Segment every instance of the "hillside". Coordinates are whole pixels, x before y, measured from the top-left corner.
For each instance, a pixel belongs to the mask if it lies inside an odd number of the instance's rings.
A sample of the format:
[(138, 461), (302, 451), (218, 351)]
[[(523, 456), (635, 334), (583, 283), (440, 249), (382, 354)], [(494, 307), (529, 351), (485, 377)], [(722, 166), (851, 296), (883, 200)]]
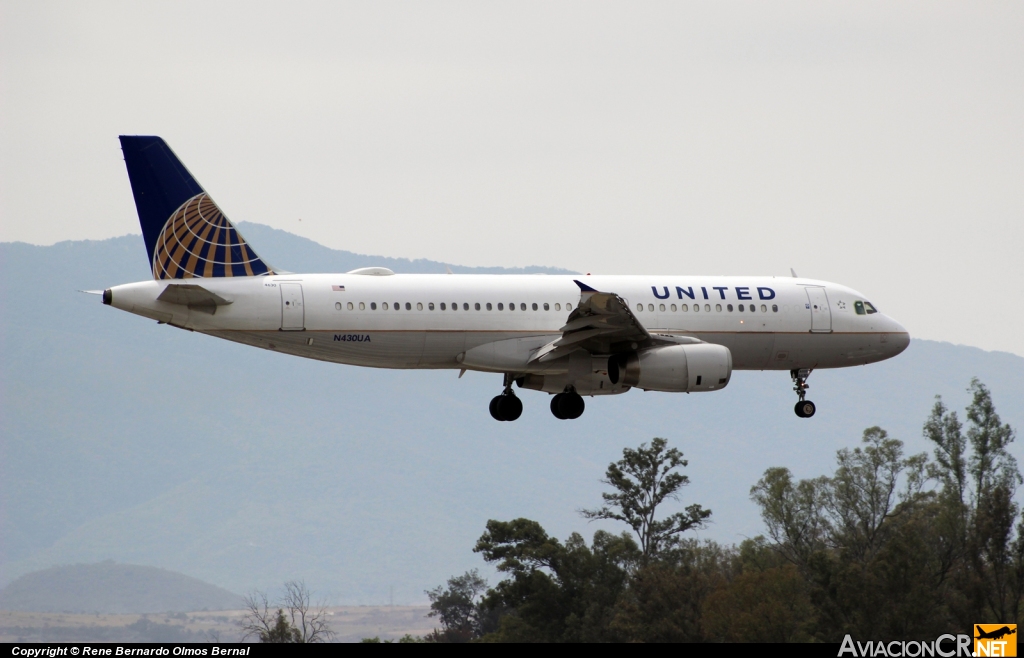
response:
[[(526, 390), (524, 416), (515, 423), (494, 423), (486, 403), (500, 389), (500, 377), (469, 373), (372, 370), (301, 360), (185, 332), (103, 306), (97, 297), (75, 292), (149, 277), (140, 236), (103, 241), (62, 243), (48, 247), (0, 243), (0, 269), (9, 284), (0, 293), (0, 582), (55, 565), (114, 560), (178, 571), (241, 594), (300, 578), (334, 603), (384, 603), (393, 589), (395, 603), (424, 602), (424, 590), (481, 563), (471, 549), (488, 518), (534, 517), (556, 536), (608, 527), (581, 521), (574, 510), (599, 503), (603, 469), (627, 447), (661, 435), (685, 451), (691, 483), (681, 504), (697, 502), (713, 510), (713, 525), (702, 535), (730, 542), (763, 532), (747, 491), (768, 466), (787, 465), (801, 477), (829, 471), (837, 448), (854, 445), (867, 426), (882, 425), (914, 451), (926, 450), (919, 431), (937, 393), (962, 410), (970, 377), (979, 376), (991, 389), (1003, 420), (1024, 428), (1024, 357), (917, 339), (898, 359), (868, 367), (815, 373), (809, 382), (819, 415), (807, 422), (793, 416), (791, 383), (785, 373), (738, 372), (726, 390), (708, 395), (637, 393), (591, 401), (579, 422), (560, 422), (550, 416), (545, 395)], [(285, 270), (346, 269), (369, 263), (418, 269), (420, 261), (394, 262), (337, 252), (285, 233), (246, 224), (243, 233), (272, 264)], [(424, 271), (443, 271), (443, 264), (422, 262)]]
[(426, 259), (409, 259), (357, 254), (345, 251), (331, 249), (306, 238), (300, 237), (282, 230), (249, 222), (240, 222), (237, 226), (251, 245), (258, 245), (258, 254), (277, 269), (295, 272), (344, 272), (363, 267), (379, 266), (388, 268), (398, 273), (432, 273), (441, 274), (449, 270), (457, 274), (531, 274), (540, 273), (557, 274), (572, 273), (572, 271), (559, 268), (535, 266), (516, 268), (492, 267), (468, 267), (455, 264), (448, 264)]
[(108, 614), (173, 612), (239, 609), (242, 605), (241, 597), (218, 587), (183, 574), (148, 566), (121, 564), (109, 560), (94, 564), (81, 564), (53, 567), (21, 576), (0, 590), (0, 610)]

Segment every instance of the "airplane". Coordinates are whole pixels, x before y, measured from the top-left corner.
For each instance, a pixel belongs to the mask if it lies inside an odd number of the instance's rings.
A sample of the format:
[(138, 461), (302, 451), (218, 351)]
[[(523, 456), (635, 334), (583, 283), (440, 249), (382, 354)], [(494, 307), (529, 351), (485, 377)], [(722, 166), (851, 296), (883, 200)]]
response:
[(631, 390), (696, 393), (722, 390), (729, 384), (734, 370), (789, 371), (798, 400), (793, 411), (801, 418), (813, 417), (817, 406), (806, 398), (808, 376), (816, 369), (850, 367), (882, 361), (900, 354), (910, 344), (907, 330), (850, 287), (794, 276), (498, 275), (397, 274), (384, 267), (367, 267), (344, 273), (298, 274), (277, 270), (258, 255), (160, 136), (119, 136), (154, 280), (114, 286), (100, 292), (103, 303), (160, 323), (290, 355), (350, 365), (387, 368), (470, 370), (503, 375), (502, 391), (488, 405), (494, 420), (515, 421), (524, 408), (513, 387), (549, 393), (551, 414), (562, 420), (579, 418), (585, 410), (584, 396), (617, 395)]
[(987, 632), (983, 631), (980, 626), (976, 625), (977, 634), (974, 639), (993, 639), (998, 640), (1009, 634), (1016, 634), (1016, 626), (1012, 629), (1007, 625), (1005, 625), (1000, 628)]

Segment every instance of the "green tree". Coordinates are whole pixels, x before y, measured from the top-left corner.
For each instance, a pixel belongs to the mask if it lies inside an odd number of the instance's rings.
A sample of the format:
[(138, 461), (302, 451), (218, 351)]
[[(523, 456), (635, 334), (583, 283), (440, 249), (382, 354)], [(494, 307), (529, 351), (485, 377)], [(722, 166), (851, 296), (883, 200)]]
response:
[(482, 594), (487, 590), (487, 583), (480, 575), (476, 569), (448, 579), (447, 588), (440, 586), (426, 592), (431, 602), (431, 611), (428, 616), (439, 618), (443, 629), (429, 636), (432, 641), (456, 643), (467, 642), (491, 630), (493, 626), (490, 616), (481, 601)]
[(298, 629), (291, 625), (285, 615), (283, 609), (279, 608), (277, 611), (274, 623), (265, 630), (261, 630), (259, 634), (259, 641), (262, 643), (297, 643), (301, 642), (301, 635)]
[(1022, 480), (1016, 461), (1007, 448), (1015, 439), (1015, 431), (997, 415), (990, 391), (975, 378), (968, 389), (972, 394), (972, 400), (966, 411), (967, 426), (965, 431), (955, 412), (949, 411), (938, 397), (924, 429), (924, 436), (935, 444), (931, 475), (943, 485), (939, 497), (943, 505), (937, 522), (942, 531), (939, 544), (942, 557), (942, 575), (950, 579), (955, 593), (950, 603), (960, 623), (970, 624), (970, 620), (989, 616), (1014, 622), (1018, 617), (1024, 582), (1024, 521), (1019, 521), (1019, 507), (1012, 498)]
[(633, 642), (699, 642), (705, 639), (703, 607), (707, 597), (726, 582), (732, 557), (732, 550), (710, 541), (703, 542), (687, 538), (679, 542), (671, 549), (639, 566), (632, 574), (627, 587), (618, 600), (611, 626), (617, 640)]
[(933, 497), (922, 493), (927, 457), (923, 455), (904, 456), (903, 444), (876, 426), (865, 430), (860, 447), (838, 450), (834, 475), (794, 483), (788, 469), (772, 468), (751, 490), (751, 498), (758, 504), (772, 540), (781, 557), (794, 564), (808, 584), (808, 593), (815, 606), (819, 640), (836, 641), (846, 633), (863, 636), (886, 637), (914, 636), (932, 631), (918, 613), (922, 609), (933, 610), (942, 603), (936, 599), (933, 551), (921, 544), (922, 532), (931, 528), (919, 521), (930, 514), (928, 506)]
[(789, 561), (805, 568), (813, 555), (826, 548), (829, 528), (823, 509), (825, 498), (822, 491), (828, 484), (828, 479), (823, 477), (795, 482), (788, 468), (772, 467), (767, 470), (759, 482), (752, 487), (750, 494), (753, 501), (758, 505), (769, 535), (778, 551)]
[(615, 639), (609, 628), (614, 605), (626, 585), (629, 568), (638, 560), (639, 550), (627, 533), (619, 536), (598, 530), (590, 547), (579, 534), (573, 533), (564, 544), (549, 536), (539, 523), (526, 519), (516, 519), (509, 522), (489, 521), (474, 550), (508, 576), (488, 592), (485, 602), (488, 608), (501, 614), (499, 630), (484, 637), (484, 641), (607, 641)]
[(794, 565), (788, 563), (764, 569), (747, 569), (709, 594), (702, 607), (703, 626), (708, 639), (726, 642), (802, 642), (811, 639), (809, 631), (813, 626), (814, 610), (807, 593), (807, 585)]
[[(663, 507), (687, 484), (683, 454), (658, 437), (636, 449), (624, 449), (622, 459), (609, 465), (602, 481), (610, 486), (601, 508), (580, 511), (585, 518), (623, 521), (632, 530), (618, 535), (597, 531), (590, 545), (575, 532), (563, 544), (532, 520), (490, 521), (474, 549), (503, 574), (502, 581), (479, 597), (486, 584), (472, 571), (428, 593), (445, 629), (459, 629), (483, 641), (761, 641), (765, 642), (840, 641), (845, 634), (882, 640), (931, 639), (953, 627), (989, 618), (1016, 623), (1024, 591), (1024, 522), (1013, 496), (1023, 480), (1009, 448), (1016, 433), (998, 417), (989, 391), (975, 379), (965, 424), (938, 399), (923, 429), (935, 453), (906, 455), (903, 443), (878, 426), (866, 429), (858, 446), (837, 451), (832, 474), (798, 481), (786, 467), (769, 468), (749, 492), (765, 522), (768, 538), (749, 539), (737, 547), (684, 538), (685, 531), (704, 525), (711, 513), (695, 504), (667, 516)], [(492, 632), (480, 631), (481, 619), (490, 619)]]
[[(711, 580), (704, 578), (697, 563), (715, 553), (681, 541), (680, 535), (687, 530), (703, 526), (711, 512), (695, 505), (661, 519), (658, 515), (667, 499), (678, 500), (679, 492), (689, 479), (677, 471), (688, 464), (679, 450), (669, 447), (664, 439), (656, 438), (636, 449), (623, 449), (623, 459), (609, 465), (604, 482), (615, 490), (602, 494), (605, 504), (601, 509), (580, 511), (587, 519), (612, 519), (628, 523), (640, 545), (627, 533), (616, 535), (598, 530), (589, 547), (581, 535), (573, 533), (564, 544), (549, 536), (538, 522), (520, 518), (509, 522), (490, 521), (474, 549), (506, 575), (484, 598), (488, 609), (500, 616), (499, 630), (485, 636), (484, 640), (521, 641), (581, 641), (699, 639), (699, 609)], [(689, 603), (680, 607), (678, 595), (685, 594)]]
[(931, 637), (952, 625), (969, 625), (981, 617), (1016, 622), (1024, 589), (1024, 524), (1013, 495), (1022, 480), (1016, 462), (1008, 448), (1016, 436), (1012, 428), (1000, 420), (988, 389), (976, 379), (971, 381), (972, 400), (966, 411), (966, 424), (938, 398), (922, 430), (934, 447), (932, 461), (925, 454), (904, 456), (903, 444), (876, 427), (865, 431), (861, 447), (839, 451), (833, 475), (795, 482), (786, 468), (770, 468), (750, 492), (759, 506), (775, 551), (796, 567), (808, 584), (818, 623), (816, 637), (834, 642), (847, 633), (886, 638)]
[(678, 500), (680, 489), (689, 483), (688, 477), (675, 470), (689, 465), (677, 448), (668, 448), (666, 439), (654, 438), (649, 446), (645, 443), (636, 449), (624, 448), (622, 459), (609, 465), (603, 483), (613, 486), (614, 492), (601, 494), (606, 504), (602, 508), (579, 511), (584, 517), (592, 520), (603, 519), (622, 521), (629, 525), (637, 537), (644, 562), (677, 543), (680, 534), (688, 530), (704, 526), (711, 512), (696, 504), (688, 506), (685, 511), (672, 514), (661, 520), (656, 519), (658, 507), (668, 499)]
[[(826, 515), (825, 527), (833, 546), (842, 547), (847, 557), (862, 561), (869, 560), (879, 551), (886, 540), (886, 531), (893, 526), (886, 522), (910, 508), (897, 503), (913, 503), (920, 493), (927, 456), (921, 453), (904, 459), (902, 442), (889, 437), (886, 431), (877, 426), (864, 430), (861, 447), (840, 450), (837, 454), (837, 467), (833, 477), (822, 481), (825, 486), (819, 489), (824, 495), (822, 508)], [(899, 492), (901, 480), (905, 487)]]

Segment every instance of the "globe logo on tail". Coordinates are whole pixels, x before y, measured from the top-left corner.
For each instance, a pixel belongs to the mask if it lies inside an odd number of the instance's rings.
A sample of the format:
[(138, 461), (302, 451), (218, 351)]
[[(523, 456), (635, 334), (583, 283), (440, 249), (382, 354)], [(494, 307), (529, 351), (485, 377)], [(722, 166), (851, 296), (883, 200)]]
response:
[(152, 267), (154, 279), (170, 279), (252, 276), (275, 274), (251, 248), (210, 197), (204, 192), (188, 199), (173, 213), (164, 226), (158, 238), (154, 251)]

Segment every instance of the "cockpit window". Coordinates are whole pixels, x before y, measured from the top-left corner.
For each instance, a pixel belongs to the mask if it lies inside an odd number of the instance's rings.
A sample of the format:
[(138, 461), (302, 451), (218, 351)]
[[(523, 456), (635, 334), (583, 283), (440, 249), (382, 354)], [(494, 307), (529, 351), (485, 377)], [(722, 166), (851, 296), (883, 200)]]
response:
[(873, 314), (878, 312), (876, 308), (869, 302), (864, 302), (865, 307), (867, 314)]
[(878, 312), (876, 308), (869, 302), (863, 301), (855, 301), (854, 306), (857, 315), (873, 314)]
[(856, 314), (859, 315), (865, 315), (866, 313), (863, 301), (855, 301), (854, 305)]

